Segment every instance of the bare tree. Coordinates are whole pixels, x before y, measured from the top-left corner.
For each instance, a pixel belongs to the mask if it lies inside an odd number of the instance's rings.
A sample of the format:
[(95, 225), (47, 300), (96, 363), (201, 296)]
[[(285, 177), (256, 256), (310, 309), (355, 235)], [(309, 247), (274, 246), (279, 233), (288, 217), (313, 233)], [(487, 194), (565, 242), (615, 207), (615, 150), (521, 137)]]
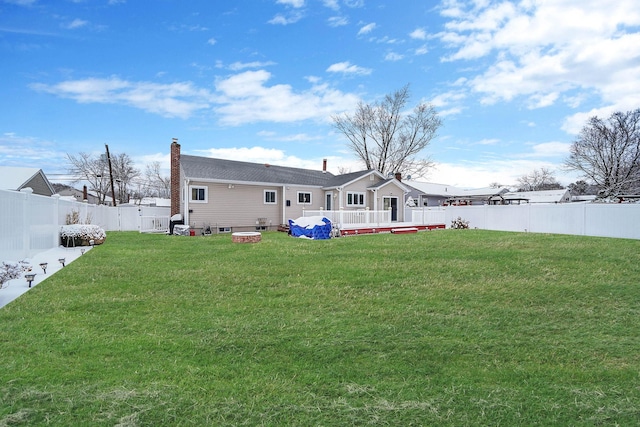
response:
[[(67, 158), (70, 164), (69, 173), (76, 177), (75, 182), (84, 181), (88, 183), (88, 190), (96, 193), (100, 204), (104, 204), (106, 196), (110, 194), (111, 184), (111, 178), (109, 171), (108, 161), (105, 154), (95, 156), (85, 153), (80, 153), (76, 156), (67, 153)], [(129, 188), (133, 179), (140, 175), (140, 172), (133, 166), (133, 162), (129, 156), (125, 154), (111, 155), (113, 178), (115, 189), (116, 197), (122, 201), (127, 202), (129, 198)]]
[(572, 144), (569, 157), (565, 161), (565, 168), (580, 172), (584, 178), (596, 184), (600, 189), (600, 195), (604, 197), (610, 197), (622, 194), (631, 194), (640, 192), (640, 109), (624, 113), (615, 111), (606, 121), (596, 117), (592, 117), (581, 131), (580, 135)]
[(87, 153), (80, 152), (77, 156), (66, 154), (70, 165), (68, 171), (72, 176), (76, 177), (74, 182), (85, 181), (88, 183), (88, 190), (95, 192), (98, 198), (99, 204), (104, 204), (106, 195), (109, 189), (108, 168), (106, 156), (102, 156), (94, 157)]
[(364, 164), (367, 169), (374, 169), (384, 174), (393, 173), (423, 175), (432, 164), (427, 158), (417, 157), (436, 135), (437, 130), (442, 124), (434, 107), (429, 103), (420, 103), (407, 115), (403, 111), (410, 97), (409, 84), (392, 94), (387, 94), (382, 101), (371, 104), (359, 103), (353, 115), (346, 113), (333, 117), (334, 127), (344, 135), (349, 142), (348, 147)]
[(532, 171), (531, 173), (523, 175), (517, 178), (518, 186), (518, 191), (537, 191), (559, 189), (563, 188), (561, 184), (556, 179), (553, 172), (545, 168), (540, 168), (542, 169)]
[(163, 198), (170, 198), (170, 176), (163, 176), (161, 172), (160, 163), (156, 161), (146, 165), (145, 176), (146, 180), (146, 184), (148, 187), (148, 194)]
[(121, 203), (128, 203), (132, 193), (130, 191), (133, 180), (140, 176), (140, 171), (134, 167), (133, 160), (125, 153), (113, 155), (111, 159), (112, 163), (112, 170), (114, 177), (114, 181), (116, 197)]

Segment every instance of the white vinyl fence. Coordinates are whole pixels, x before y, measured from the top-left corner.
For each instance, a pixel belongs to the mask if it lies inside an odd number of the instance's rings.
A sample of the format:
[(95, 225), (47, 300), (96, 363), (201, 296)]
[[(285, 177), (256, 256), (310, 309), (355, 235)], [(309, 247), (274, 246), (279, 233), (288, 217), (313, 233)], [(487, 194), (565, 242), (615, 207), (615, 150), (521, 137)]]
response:
[(453, 206), (441, 208), (445, 213), (445, 223), (448, 229), (453, 221), (459, 217), (469, 222), (470, 228), (509, 231), (565, 234), (621, 238), (640, 239), (640, 204), (592, 203), (565, 203), (559, 204), (488, 205), (480, 206)]
[[(56, 196), (50, 197), (35, 195), (28, 190), (19, 192), (0, 190), (0, 261), (17, 261), (59, 246), (59, 238), (60, 226), (67, 224), (67, 215), (77, 214), (81, 223), (97, 224), (107, 231), (149, 231), (142, 228), (145, 224), (150, 223), (156, 232), (167, 232), (170, 208), (166, 207), (125, 206), (113, 207), (63, 200)], [(166, 223), (166, 228), (161, 227)]]

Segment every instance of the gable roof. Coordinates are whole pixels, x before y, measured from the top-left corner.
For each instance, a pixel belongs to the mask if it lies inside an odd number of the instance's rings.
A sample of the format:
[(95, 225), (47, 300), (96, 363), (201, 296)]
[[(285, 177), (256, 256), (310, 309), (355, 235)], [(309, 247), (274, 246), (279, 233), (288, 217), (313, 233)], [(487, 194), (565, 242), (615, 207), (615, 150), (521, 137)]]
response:
[(259, 184), (300, 185), (322, 187), (335, 176), (328, 172), (305, 169), (237, 161), (188, 155), (180, 155), (180, 164), (186, 178), (199, 181), (220, 182), (254, 183)]
[(523, 192), (511, 192), (503, 194), (502, 197), (505, 200), (526, 200), (530, 203), (548, 203), (571, 202), (571, 196), (568, 189), (557, 189), (555, 190), (527, 191)]
[(362, 178), (372, 174), (376, 174), (383, 179), (383, 175), (378, 172), (374, 170), (362, 170), (364, 171), (359, 171), (340, 175), (332, 177), (325, 186), (327, 188), (334, 188), (341, 187), (345, 186)]
[(372, 190), (376, 190), (384, 187), (391, 184), (395, 184), (398, 187), (405, 192), (409, 193), (410, 192), (410, 188), (402, 183), (402, 182), (394, 178), (387, 178), (387, 179), (380, 181), (373, 185), (368, 187), (368, 189)]
[(34, 190), (34, 194), (38, 194), (50, 196), (55, 193), (49, 181), (44, 174), (42, 170), (37, 168), (19, 167), (0, 166), (0, 189), (19, 191), (26, 187), (30, 187)]
[(464, 190), (450, 185), (433, 183), (414, 181), (410, 181), (407, 185), (415, 189), (420, 193), (425, 195), (436, 196), (441, 196), (448, 197), (456, 195), (464, 191)]

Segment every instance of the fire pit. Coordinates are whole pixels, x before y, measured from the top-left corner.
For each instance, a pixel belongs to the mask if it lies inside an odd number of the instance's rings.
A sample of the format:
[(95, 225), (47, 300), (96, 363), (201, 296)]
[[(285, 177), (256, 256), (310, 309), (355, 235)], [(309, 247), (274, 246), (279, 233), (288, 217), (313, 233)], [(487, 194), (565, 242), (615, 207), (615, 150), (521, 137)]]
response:
[(232, 235), (232, 242), (237, 243), (256, 243), (261, 241), (261, 232), (233, 232)]

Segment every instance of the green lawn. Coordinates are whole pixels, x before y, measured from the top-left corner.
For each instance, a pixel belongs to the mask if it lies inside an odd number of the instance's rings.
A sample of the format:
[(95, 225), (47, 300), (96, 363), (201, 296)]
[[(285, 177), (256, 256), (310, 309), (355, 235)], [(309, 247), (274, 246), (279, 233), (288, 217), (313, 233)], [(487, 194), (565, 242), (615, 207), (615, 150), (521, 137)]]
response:
[(107, 240), (0, 311), (0, 426), (27, 425), (87, 426), (240, 425), (342, 426), (347, 425), (441, 426), (484, 425), (640, 425), (640, 240), (462, 230), (443, 230), (403, 235), (372, 235), (317, 241), (294, 239), (282, 233), (265, 233), (258, 244), (233, 244), (230, 235), (195, 237), (109, 233)]

